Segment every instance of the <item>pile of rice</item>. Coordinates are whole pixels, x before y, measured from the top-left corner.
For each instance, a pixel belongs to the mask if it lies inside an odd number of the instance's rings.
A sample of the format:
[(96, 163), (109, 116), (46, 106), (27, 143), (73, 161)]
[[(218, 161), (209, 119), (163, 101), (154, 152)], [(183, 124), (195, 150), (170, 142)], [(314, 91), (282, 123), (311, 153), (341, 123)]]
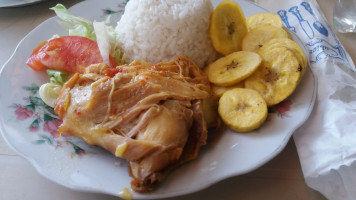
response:
[(216, 59), (217, 54), (213, 47), (209, 37), (209, 30), (210, 17), (213, 11), (213, 7), (210, 0), (130, 0), (126, 6), (125, 12), (118, 23), (115, 29), (117, 33), (117, 41), (125, 53), (128, 59), (133, 60), (139, 60), (143, 59), (150, 63), (166, 62), (178, 56), (183, 55), (188, 56), (195, 61), (198, 66), (202, 68), (212, 61)]

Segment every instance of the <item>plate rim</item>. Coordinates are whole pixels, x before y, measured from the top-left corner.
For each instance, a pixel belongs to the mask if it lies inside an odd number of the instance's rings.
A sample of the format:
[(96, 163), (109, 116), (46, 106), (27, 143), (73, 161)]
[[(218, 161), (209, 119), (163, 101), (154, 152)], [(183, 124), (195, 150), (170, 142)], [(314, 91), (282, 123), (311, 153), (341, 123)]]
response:
[(4, 8), (17, 7), (25, 6), (33, 4), (42, 2), (43, 1), (48, 1), (46, 0), (20, 0), (22, 1), (12, 2), (14, 3), (8, 2), (1, 2), (0, 0), (0, 8)]
[[(235, 177), (255, 170), (263, 165), (268, 162), (282, 151), (286, 146), (295, 131), (303, 125), (312, 113), (316, 99), (317, 93), (318, 83), (317, 78), (313, 72), (312, 68), (310, 67), (309, 58), (308, 59), (308, 69), (310, 70), (314, 85), (313, 94), (311, 100), (312, 101), (309, 105), (308, 110), (305, 114), (304, 120), (303, 120), (296, 126), (292, 129), (289, 130), (288, 134), (284, 135), (282, 143), (262, 161), (261, 161), (254, 167), (247, 170), (241, 173), (230, 174), (226, 176), (222, 176), (214, 181), (208, 183), (195, 188), (186, 192), (179, 191), (167, 193), (162, 195), (156, 194), (151, 195), (149, 194), (142, 195), (138, 193), (134, 198), (157, 198), (157, 199), (170, 197), (174, 197), (188, 194), (196, 192), (209, 187), (228, 178)], [(34, 159), (29, 156), (24, 154), (20, 150), (10, 143), (5, 133), (5, 129), (3, 126), (3, 119), (1, 119), (0, 128), (0, 132), (6, 144), (16, 153), (31, 163), (31, 164), (39, 174), (47, 179), (72, 190), (89, 192), (107, 194), (113, 195), (113, 194), (98, 189), (92, 188), (82, 187), (75, 185), (66, 185), (55, 179), (48, 174), (44, 172), (42, 167), (38, 166), (38, 163)], [(33, 29), (20, 40), (15, 49), (7, 61), (3, 65), (0, 72), (0, 78), (2, 77), (5, 69), (14, 58), (24, 43), (31, 35), (31, 34), (49, 23), (55, 23), (56, 15), (47, 19), (41, 23)], [(77, 3), (68, 9), (69, 11), (75, 7), (80, 5), (86, 3), (85, 1)], [(264, 10), (268, 11), (267, 10), (253, 3), (246, 0), (241, 0), (257, 6)], [(2, 113), (0, 108), (0, 113)]]

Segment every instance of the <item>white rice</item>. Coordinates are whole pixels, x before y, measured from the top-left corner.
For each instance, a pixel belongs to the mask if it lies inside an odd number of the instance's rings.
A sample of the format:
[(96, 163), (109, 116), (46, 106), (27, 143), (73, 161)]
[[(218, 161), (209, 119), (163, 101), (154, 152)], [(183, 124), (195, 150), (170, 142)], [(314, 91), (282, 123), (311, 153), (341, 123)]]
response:
[(143, 59), (150, 63), (166, 62), (178, 56), (183, 55), (189, 56), (200, 68), (204, 67), (216, 58), (217, 54), (210, 41), (208, 29), (209, 29), (210, 17), (213, 11), (213, 7), (210, 0), (130, 0), (126, 6), (125, 12), (118, 23), (116, 28), (118, 44), (122, 47), (127, 57), (131, 60), (139, 60)]

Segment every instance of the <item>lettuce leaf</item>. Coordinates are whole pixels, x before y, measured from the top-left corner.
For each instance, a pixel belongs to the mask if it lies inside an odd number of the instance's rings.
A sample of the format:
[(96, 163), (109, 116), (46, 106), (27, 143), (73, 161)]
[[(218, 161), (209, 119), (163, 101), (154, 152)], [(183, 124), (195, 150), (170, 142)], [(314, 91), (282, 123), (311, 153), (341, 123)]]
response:
[(46, 83), (42, 85), (41, 86), (39, 89), (39, 95), (40, 97), (43, 101), (45, 103), (49, 106), (53, 108), (55, 105), (57, 99), (60, 93), (60, 91), (62, 87), (61, 85), (54, 83), (49, 82), (51, 83)]
[(81, 36), (89, 38), (93, 40), (96, 40), (96, 35), (94, 31), (93, 23), (91, 21), (84, 18), (75, 16), (70, 13), (69, 12), (62, 4), (58, 4), (54, 7), (50, 8), (50, 9), (55, 11), (56, 14), (62, 21), (57, 22), (62, 25), (64, 29), (68, 30), (70, 36)]
[(64, 71), (58, 70), (47, 69), (46, 71), (48, 76), (50, 79), (50, 83), (59, 84), (57, 85), (62, 85), (67, 81), (69, 73)]
[(69, 36), (82, 36), (97, 41), (99, 49), (105, 63), (109, 64), (109, 54), (113, 57), (118, 65), (127, 63), (125, 56), (120, 47), (117, 45), (116, 38), (117, 35), (114, 28), (110, 24), (110, 20), (109, 16), (104, 22), (93, 22), (84, 18), (75, 16), (70, 13), (62, 4), (58, 4), (54, 7), (50, 8), (50, 9), (55, 11), (56, 15), (62, 20), (58, 22), (68, 31)]
[(120, 48), (117, 44), (116, 39), (117, 34), (112, 26), (107, 25), (108, 21), (106, 22), (98, 22), (94, 21), (93, 23), (95, 32), (96, 34), (98, 46), (102, 56), (105, 63), (109, 63), (109, 54), (113, 57), (118, 65), (121, 65), (127, 63), (127, 62), (123, 53)]

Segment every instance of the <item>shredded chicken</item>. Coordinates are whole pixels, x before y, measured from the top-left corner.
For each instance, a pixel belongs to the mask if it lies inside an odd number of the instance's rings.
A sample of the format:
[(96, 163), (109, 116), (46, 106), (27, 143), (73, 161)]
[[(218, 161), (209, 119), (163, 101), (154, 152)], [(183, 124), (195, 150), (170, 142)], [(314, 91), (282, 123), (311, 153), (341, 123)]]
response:
[(131, 184), (133, 190), (139, 192), (147, 192), (153, 189), (154, 185), (162, 180), (168, 172), (185, 162), (195, 158), (201, 146), (206, 143), (207, 133), (206, 124), (204, 120), (201, 102), (210, 96), (210, 90), (209, 81), (191, 59), (185, 56), (181, 56), (168, 63), (160, 63), (155, 65), (137, 62), (127, 65), (111, 68), (103, 64), (90, 65), (83, 74), (75, 74), (64, 86), (56, 103), (55, 110), (63, 122), (59, 129), (59, 133), (68, 133), (84, 140), (89, 144), (101, 146), (117, 156), (127, 160), (130, 175), (134, 178)]

